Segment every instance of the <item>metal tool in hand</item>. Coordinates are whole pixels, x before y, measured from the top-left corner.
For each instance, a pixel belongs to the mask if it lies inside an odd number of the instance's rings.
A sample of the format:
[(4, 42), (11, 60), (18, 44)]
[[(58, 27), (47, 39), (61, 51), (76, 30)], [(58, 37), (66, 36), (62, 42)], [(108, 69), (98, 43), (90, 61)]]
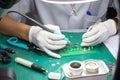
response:
[[(59, 32), (54, 31), (48, 28), (44, 25), (37, 21), (26, 15), (20, 13), (16, 11), (8, 11), (8, 13), (16, 13), (28, 19), (43, 29), (47, 31), (52, 33), (60, 35), (59, 34)], [(21, 47), (21, 45), (25, 47), (22, 48), (26, 48), (26, 46), (22, 44), (16, 45), (18, 44), (12, 44), (18, 46), (20, 45)], [(68, 38), (67, 38), (63, 39), (66, 40), (69, 45), (70, 42)], [(16, 40), (17, 42), (17, 39)]]

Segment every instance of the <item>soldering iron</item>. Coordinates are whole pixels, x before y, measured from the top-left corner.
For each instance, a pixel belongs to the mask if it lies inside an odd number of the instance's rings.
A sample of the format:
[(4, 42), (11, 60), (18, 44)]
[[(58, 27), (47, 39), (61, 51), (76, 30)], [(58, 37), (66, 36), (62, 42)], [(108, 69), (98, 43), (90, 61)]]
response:
[[(23, 14), (16, 11), (8, 11), (8, 15), (10, 13), (16, 13), (26, 18), (27, 19), (28, 19), (33, 22), (37, 25), (41, 27), (43, 29), (47, 31), (52, 33), (57, 34), (59, 35), (60, 33), (52, 30), (48, 28), (39, 22), (26, 15)], [(66, 43), (70, 43), (70, 42), (68, 38), (63, 39), (68, 42)]]

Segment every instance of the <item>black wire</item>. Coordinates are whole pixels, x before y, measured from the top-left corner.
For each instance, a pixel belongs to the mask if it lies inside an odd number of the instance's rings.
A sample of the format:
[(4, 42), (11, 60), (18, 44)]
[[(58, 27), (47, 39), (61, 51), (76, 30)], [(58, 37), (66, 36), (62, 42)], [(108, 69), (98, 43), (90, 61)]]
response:
[(33, 22), (37, 25), (44, 29), (44, 30), (54, 33), (54, 32), (55, 31), (51, 30), (37, 21), (26, 15), (20, 13), (16, 11), (8, 11), (7, 14), (12, 13), (16, 13), (28, 19)]

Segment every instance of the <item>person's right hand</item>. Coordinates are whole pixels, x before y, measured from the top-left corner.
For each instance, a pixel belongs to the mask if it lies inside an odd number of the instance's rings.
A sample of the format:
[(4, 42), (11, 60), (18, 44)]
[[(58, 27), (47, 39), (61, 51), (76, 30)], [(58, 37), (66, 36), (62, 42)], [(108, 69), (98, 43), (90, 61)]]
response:
[(66, 37), (62, 34), (61, 33), (59, 27), (54, 25), (48, 24), (50, 25), (45, 25), (45, 26), (54, 31), (56, 31), (60, 33), (61, 34), (56, 34), (49, 32), (45, 30), (44, 30), (38, 26), (32, 26), (29, 33), (29, 42), (32, 42), (33, 43), (46, 53), (50, 56), (57, 58), (61, 58), (62, 57), (58, 54), (52, 51), (53, 50), (57, 50), (65, 47), (67, 43), (64, 39)]

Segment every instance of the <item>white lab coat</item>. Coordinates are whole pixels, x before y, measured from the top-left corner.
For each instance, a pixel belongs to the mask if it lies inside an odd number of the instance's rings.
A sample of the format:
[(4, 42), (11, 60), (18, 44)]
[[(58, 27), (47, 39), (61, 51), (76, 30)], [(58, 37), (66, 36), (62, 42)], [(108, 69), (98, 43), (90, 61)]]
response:
[[(106, 18), (105, 17), (108, 6), (111, 6), (110, 1), (112, 0), (101, 0), (94, 2), (89, 3), (75, 4), (75, 6), (74, 7), (77, 13), (77, 16), (74, 15), (72, 11), (72, 9), (69, 4), (52, 4), (43, 2), (40, 0), (21, 0), (21, 1), (11, 8), (10, 10), (14, 10), (24, 14), (28, 15), (38, 21), (43, 24), (52, 24), (60, 26), (60, 29), (64, 30), (67, 29), (85, 29), (89, 27), (91, 25), (95, 23), (98, 19), (102, 19), (102, 21), (106, 20)], [(15, 14), (10, 14), (12, 17), (18, 20), (22, 21), (23, 19), (19, 18), (22, 17)], [(91, 14), (92, 15), (88, 15), (87, 12), (88, 10)], [(118, 6), (115, 6), (116, 9), (118, 9)], [(28, 20), (24, 21), (27, 22), (28, 22)], [(112, 1), (116, 1), (118, 0), (114, 0)]]

